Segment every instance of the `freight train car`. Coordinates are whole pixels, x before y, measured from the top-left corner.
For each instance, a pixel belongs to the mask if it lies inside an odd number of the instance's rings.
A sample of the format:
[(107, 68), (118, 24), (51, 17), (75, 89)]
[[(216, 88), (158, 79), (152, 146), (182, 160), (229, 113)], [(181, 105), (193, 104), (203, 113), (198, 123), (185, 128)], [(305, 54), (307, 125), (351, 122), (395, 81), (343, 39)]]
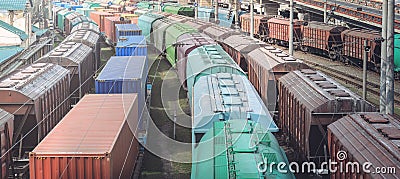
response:
[(155, 40), (151, 38), (153, 36), (149, 35), (153, 32), (153, 24), (156, 20), (164, 18), (164, 16), (162, 15), (150, 13), (146, 13), (146, 14), (141, 15), (138, 20), (138, 25), (141, 30), (142, 30), (142, 34), (145, 36), (147, 41), (152, 42)]
[(292, 146), (298, 151), (306, 155), (304, 156), (299, 156), (299, 160), (310, 160), (316, 162), (321, 162), (324, 157), (324, 147), (327, 143), (325, 138), (327, 125), (331, 124), (344, 115), (363, 111), (368, 112), (372, 112), (376, 110), (374, 106), (349, 90), (320, 72), (307, 69), (302, 69), (304, 70), (291, 72), (285, 75), (280, 78), (278, 87), (279, 93), (279, 118), (278, 125), (288, 137)]
[(72, 25), (72, 21), (80, 16), (84, 16), (80, 14), (75, 11), (73, 11), (73, 12), (65, 16), (64, 25), (64, 29), (63, 33), (66, 37), (67, 36), (69, 35), (71, 30), (73, 26)]
[(185, 90), (187, 90), (186, 77), (187, 58), (190, 52), (191, 52), (195, 49), (201, 46), (208, 45), (216, 45), (217, 43), (212, 39), (204, 34), (195, 32), (193, 33), (187, 33), (180, 36), (177, 40), (176, 45), (177, 43), (176, 50), (177, 60), (178, 60), (176, 64), (176, 68), (178, 72), (178, 76), (182, 86)]
[[(24, 155), (26, 151), (31, 151), (52, 129), (62, 118), (68, 112), (70, 107), (69, 96), (69, 71), (59, 65), (44, 63), (37, 63), (24, 67), (18, 69), (12, 73), (0, 79), (0, 108), (14, 115), (14, 122), (12, 140), (12, 145), (16, 145), (13, 151), (13, 156), (17, 158), (25, 157)], [(21, 139), (22, 135), (25, 138)]]
[(329, 56), (330, 59), (335, 60), (340, 57), (343, 43), (341, 35), (342, 32), (349, 28), (342, 26), (338, 26), (327, 24), (320, 22), (310, 21), (307, 26), (303, 26), (302, 39), (302, 43), (299, 49), (305, 52), (309, 52), (325, 56)]
[[(258, 38), (263, 41), (264, 40), (266, 40), (269, 35), (268, 24), (268, 20), (274, 16), (267, 16), (256, 14), (254, 14), (254, 25), (253, 34), (254, 34), (256, 38)], [(242, 31), (248, 33), (246, 34), (250, 34), (250, 26), (251, 22), (250, 20), (251, 18), (249, 12), (248, 14), (244, 14), (240, 16), (241, 29)]]
[(350, 29), (342, 32), (343, 48), (343, 54), (342, 54), (345, 59), (342, 59), (343, 61), (354, 60), (360, 67), (364, 58), (363, 55), (365, 49), (364, 46), (364, 40), (367, 40), (367, 44), (370, 48), (367, 58), (368, 62), (368, 65), (377, 71), (380, 68), (381, 42), (375, 40), (381, 38), (380, 32), (376, 31), (367, 30), (359, 29)]
[(253, 50), (267, 45), (267, 44), (257, 39), (248, 36), (240, 35), (231, 35), (223, 40), (222, 43), (221, 43), (225, 50), (235, 61), (245, 72), (248, 72), (248, 62), (245, 57), (247, 56), (247, 54)]
[(200, 141), (201, 137), (211, 128), (214, 122), (220, 121), (237, 120), (257, 122), (264, 129), (271, 132), (278, 132), (278, 129), (269, 112), (254, 88), (248, 80), (246, 76), (227, 73), (218, 73), (201, 77), (197, 80), (193, 88), (193, 97), (189, 97), (191, 104), (193, 120), (192, 133), (192, 143), (196, 143)]
[(64, 40), (63, 43), (72, 42), (81, 43), (91, 48), (93, 53), (92, 55), (93, 67), (94, 71), (98, 71), (97, 70), (100, 66), (100, 58), (101, 42), (101, 37), (99, 34), (89, 30), (84, 29), (80, 29), (82, 30), (75, 31)]
[[(295, 178), (293, 174), (289, 170), (289, 163), (284, 151), (280, 148), (278, 142), (272, 133), (262, 126), (253, 121), (239, 120), (232, 120), (213, 123), (212, 127), (204, 136), (197, 147), (194, 149), (193, 153), (191, 179), (228, 178)], [(279, 172), (276, 166), (271, 167), (270, 163), (282, 163), (286, 164), (279, 170), (284, 170), (288, 171), (287, 173)], [(263, 166), (266, 168), (259, 168)]]
[(205, 45), (192, 50), (189, 54), (187, 58), (186, 77), (187, 81), (188, 93), (189, 101), (192, 97), (193, 87), (196, 82), (200, 77), (218, 73), (229, 73), (241, 75), (245, 75), (245, 74), (229, 55), (223, 50), (221, 46), (217, 45)]
[(116, 37), (116, 33), (117, 33), (116, 29), (116, 25), (119, 24), (129, 24), (131, 23), (130, 20), (113, 16), (115, 17), (105, 17), (104, 24), (105, 22), (105, 34), (112, 45), (116, 45), (114, 44), (117, 43), (118, 39)]
[[(329, 125), (328, 128), (328, 140), (330, 155), (332, 162), (337, 162), (337, 167), (342, 166), (347, 167), (348, 163), (357, 163), (359, 167), (352, 170), (339, 169), (332, 173), (331, 174), (331, 178), (336, 178), (343, 179), (352, 176), (356, 178), (398, 178), (399, 176), (395, 171), (399, 169), (400, 163), (399, 138), (400, 124), (400, 119), (392, 116), (376, 113), (359, 113), (346, 116)], [(370, 173), (362, 168), (367, 162), (370, 164), (367, 169), (371, 171)]]
[(112, 17), (113, 15), (113, 14), (105, 12), (94, 11), (90, 13), (90, 17), (99, 27), (101, 32), (105, 32), (106, 27), (105, 24), (105, 18), (108, 17)]
[(144, 36), (120, 36), (119, 40), (115, 47), (116, 55), (117, 56), (147, 56), (148, 54), (148, 50), (145, 38)]
[[(268, 20), (268, 23), (269, 37), (267, 40), (269, 43), (276, 44), (284, 46), (288, 46), (289, 38), (289, 34), (290, 30), (289, 29), (290, 23), (289, 19), (279, 18), (272, 18)], [(300, 42), (302, 38), (302, 32), (301, 34), (302, 26), (302, 21), (294, 20), (293, 29), (294, 37), (293, 41), (296, 42)], [(297, 45), (298, 47), (299, 43), (297, 43), (296, 47)]]
[(279, 78), (288, 73), (292, 71), (310, 68), (300, 60), (285, 53), (281, 50), (277, 48), (270, 46), (263, 47), (257, 48), (247, 54), (246, 59), (248, 63), (248, 75), (249, 79), (252, 83), (260, 95), (263, 101), (267, 106), (270, 111), (275, 111), (277, 100), (276, 101), (277, 91), (277, 82)]
[(220, 42), (221, 41), (222, 41), (226, 38), (233, 35), (240, 35), (241, 33), (232, 29), (215, 25), (206, 28), (202, 31), (203, 33)]
[(93, 60), (93, 49), (81, 43), (71, 42), (67, 42), (61, 44), (56, 48), (41, 58), (37, 60), (37, 62), (44, 63), (51, 63), (58, 64), (66, 68), (71, 72), (70, 87), (71, 100), (72, 104), (74, 104), (87, 93), (89, 92), (94, 83), (93, 77), (94, 73), (94, 66), (95, 62)]
[[(138, 121), (137, 106), (137, 94), (104, 94), (91, 94), (85, 96), (62, 120), (38, 146), (29, 154), (30, 178), (34, 179), (55, 178), (69, 178), (74, 176), (78, 178), (131, 178), (135, 165), (138, 154), (139, 146), (138, 142), (134, 136), (136, 135), (130, 126), (136, 126)], [(70, 131), (67, 138), (66, 131)]]
[(9, 174), (8, 170), (12, 162), (12, 153), (9, 151), (11, 148), (13, 140), (14, 120), (14, 115), (5, 111), (1, 109), (0, 110), (0, 134), (1, 138), (0, 145), (0, 153), (1, 157), (0, 161), (1, 165), (0, 174), (1, 178), (8, 178), (8, 174)]
[(195, 29), (185, 24), (181, 23), (175, 23), (177, 24), (172, 24), (172, 25), (165, 29), (165, 37), (164, 35), (165, 40), (164, 44), (165, 44), (166, 53), (166, 57), (167, 59), (173, 67), (175, 66), (177, 61), (178, 61), (176, 53), (180, 42), (178, 41), (180, 37), (181, 36), (185, 34), (197, 32)]
[(100, 29), (98, 25), (93, 22), (83, 22), (78, 24), (72, 28), (71, 33), (74, 33), (75, 31), (82, 30), (89, 30), (96, 33), (100, 35)]

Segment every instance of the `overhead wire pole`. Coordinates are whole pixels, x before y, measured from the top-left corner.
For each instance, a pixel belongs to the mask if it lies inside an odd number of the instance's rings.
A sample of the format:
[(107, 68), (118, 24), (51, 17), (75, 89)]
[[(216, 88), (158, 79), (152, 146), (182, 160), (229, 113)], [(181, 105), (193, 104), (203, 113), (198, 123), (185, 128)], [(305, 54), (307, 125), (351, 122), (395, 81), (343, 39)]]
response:
[(250, 3), (250, 37), (254, 37), (254, 4), (253, 0), (251, 0)]
[(327, 0), (322, 1), (324, 2), (324, 18), (323, 16), (324, 20), (324, 23), (327, 23)]
[(235, 19), (235, 29), (239, 30), (239, 0), (234, 0), (235, 8), (235, 15), (234, 13)]
[(198, 0), (195, 0), (195, 5), (194, 3), (195, 9), (195, 19), (198, 19)]
[(386, 67), (387, 47), (387, 34), (386, 36), (387, 30), (387, 26), (388, 6), (388, 0), (383, 0), (382, 13), (382, 35), (383, 41), (381, 45), (381, 55), (380, 82), (380, 109), (380, 113), (386, 113)]
[(215, 23), (218, 24), (219, 24), (218, 17), (218, 0), (214, 0), (215, 6), (215, 11), (214, 16), (215, 14)]
[[(363, 100), (367, 100), (367, 86), (366, 88), (367, 82), (367, 69), (368, 53), (369, 49), (368, 48), (368, 43), (367, 45), (368, 41), (366, 40), (364, 40), (364, 45), (363, 62), (363, 86), (362, 90)], [(364, 110), (363, 108), (363, 112), (365, 112)], [(364, 109), (364, 104), (363, 107)]]
[(386, 113), (392, 115), (394, 112), (394, 18), (395, 16), (394, 11), (394, 7), (395, 1), (393, 0), (388, 0), (387, 13), (387, 35), (386, 33), (387, 39), (387, 56), (386, 75)]
[(293, 25), (293, 0), (290, 0), (290, 27), (289, 32), (290, 30), (289, 35), (289, 55), (293, 56), (293, 42), (294, 38), (293, 29), (294, 28)]

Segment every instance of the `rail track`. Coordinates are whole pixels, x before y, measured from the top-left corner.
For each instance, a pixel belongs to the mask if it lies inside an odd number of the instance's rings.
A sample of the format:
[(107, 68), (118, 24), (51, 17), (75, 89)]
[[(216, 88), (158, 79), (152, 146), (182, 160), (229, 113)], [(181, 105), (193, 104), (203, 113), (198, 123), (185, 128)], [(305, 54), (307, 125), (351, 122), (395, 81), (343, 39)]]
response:
[[(345, 72), (326, 66), (324, 66), (318, 63), (313, 62), (309, 60), (303, 59), (301, 59), (311, 67), (321, 71), (330, 76), (353, 86), (358, 88), (362, 88), (362, 78), (360, 78), (356, 76), (348, 74)], [(369, 92), (379, 97), (380, 95), (380, 85), (372, 82), (367, 82), (367, 92)], [(395, 97), (394, 102), (396, 106), (400, 106), (400, 93), (395, 91), (394, 94)]]

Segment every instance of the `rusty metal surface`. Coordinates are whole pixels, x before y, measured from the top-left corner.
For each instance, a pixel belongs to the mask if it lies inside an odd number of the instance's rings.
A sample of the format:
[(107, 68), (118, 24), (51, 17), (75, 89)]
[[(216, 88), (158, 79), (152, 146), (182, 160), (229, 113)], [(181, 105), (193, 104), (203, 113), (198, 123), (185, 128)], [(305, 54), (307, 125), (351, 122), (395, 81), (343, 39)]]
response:
[(14, 132), (13, 136), (14, 141), (18, 139), (21, 134), (25, 135), (32, 130), (32, 132), (24, 138), (23, 143), (25, 150), (35, 146), (62, 118), (66, 114), (70, 106), (69, 99), (69, 72), (68, 70), (57, 65), (44, 63), (37, 63), (18, 69), (11, 74), (0, 79), (0, 107), (6, 111), (15, 115), (14, 126)]
[(11, 114), (1, 109), (0, 110), (0, 139), (1, 137), (0, 146), (0, 156), (2, 156), (0, 160), (1, 167), (0, 172), (1, 179), (2, 178), (8, 178), (8, 169), (10, 165), (11, 161), (11, 152), (8, 151), (12, 145), (14, 121), (14, 116)]
[[(371, 162), (370, 170), (373, 171), (379, 167), (395, 167), (397, 171), (400, 169), (400, 143), (398, 138), (392, 138), (390, 134), (398, 135), (400, 132), (400, 119), (387, 115), (376, 113), (359, 113), (346, 116), (329, 125), (328, 128), (328, 142), (331, 160), (339, 163), (348, 162), (358, 162), (360, 165), (367, 162)], [(346, 176), (352, 175), (358, 178), (399, 178), (399, 174), (393, 174), (389, 173), (383, 174), (375, 173), (366, 173), (362, 172), (358, 173), (352, 173), (349, 171), (345, 171), (341, 173), (339, 171), (331, 173), (331, 178), (346, 178)], [(336, 154), (340, 151), (344, 151), (348, 154), (346, 160), (339, 161)]]
[(121, 22), (120, 17), (115, 17), (115, 16), (113, 17), (105, 17), (104, 24), (105, 22), (105, 33), (108, 39), (109, 39), (114, 43), (115, 43), (119, 40), (116, 39), (116, 29), (115, 25), (118, 24), (129, 24), (131, 23), (129, 19), (124, 19), (124, 21), (122, 21)]
[(367, 30), (361, 29), (350, 29), (342, 32), (342, 40), (346, 42), (351, 42), (349, 43), (344, 43), (343, 46), (343, 55), (349, 57), (358, 59), (362, 60), (363, 58), (364, 46), (364, 40), (367, 40), (367, 45), (371, 47), (370, 49), (370, 53), (368, 53), (368, 61), (369, 61), (379, 66), (380, 64), (380, 59), (381, 47), (380, 43), (377, 43), (373, 40), (376, 38), (380, 38), (380, 32), (376, 31)]
[(185, 90), (187, 89), (186, 82), (186, 77), (187, 57), (188, 55), (191, 51), (200, 46), (211, 44), (213, 44), (217, 45), (217, 42), (216, 42), (205, 34), (196, 32), (194, 33), (187, 33), (180, 36), (179, 37), (177, 41), (177, 44), (179, 44), (176, 49), (177, 53), (177, 57), (178, 61), (176, 65), (177, 65), (178, 75), (180, 81), (182, 85)]
[[(323, 127), (328, 125), (345, 115), (357, 112), (361, 112), (363, 108), (368, 112), (373, 112), (376, 110), (374, 106), (349, 90), (320, 72), (307, 69), (302, 69), (304, 70), (291, 72), (283, 76), (279, 80), (278, 88), (279, 94), (279, 126), (289, 138), (292, 146), (302, 153), (304, 158), (308, 160), (314, 157), (318, 157), (323, 151), (322, 147), (317, 148), (322, 139), (311, 140), (310, 138), (326, 135), (326, 131), (322, 131)], [(310, 135), (310, 131), (315, 127), (317, 134)], [(333, 85), (327, 85), (328, 82)], [(311, 141), (317, 142), (312, 144)]]
[(215, 25), (213, 26), (212, 26), (205, 28), (202, 32), (207, 35), (216, 40), (221, 41), (228, 37), (232, 35), (240, 35), (241, 33), (232, 29), (220, 26)]
[[(267, 45), (266, 43), (254, 38), (248, 37), (250, 36), (238, 35), (232, 35), (222, 40), (224, 49), (228, 52), (228, 53), (236, 62), (239, 66), (243, 67), (244, 63), (247, 63), (244, 56), (246, 55), (253, 50), (257, 48), (262, 47)], [(247, 71), (247, 68), (242, 70)]]
[[(267, 27), (267, 21), (274, 16), (268, 16), (256, 14), (254, 16), (254, 29), (253, 33), (255, 34), (259, 34), (260, 26), (260, 24), (262, 28), (263, 26)], [(240, 18), (241, 27), (242, 31), (249, 33), (250, 33), (250, 14), (248, 13), (241, 15)]]
[(137, 126), (138, 119), (137, 108), (137, 94), (89, 94), (84, 97), (63, 119), (50, 133), (30, 154), (30, 177), (35, 179), (52, 177), (57, 178), (130, 178), (134, 167), (139, 145), (135, 138), (130, 126)]
[[(269, 38), (276, 39), (282, 41), (289, 41), (289, 25), (290, 27), (289, 21), (290, 23), (289, 19), (279, 18), (272, 18), (268, 20)], [(294, 31), (294, 40), (295, 42), (299, 41), (300, 38), (301, 40), (301, 35), (302, 21), (295, 20), (293, 21), (294, 25), (293, 27)]]
[(95, 11), (91, 12), (90, 13), (90, 17), (99, 27), (101, 32), (105, 32), (106, 27), (105, 26), (105, 17), (109, 17), (113, 16), (113, 14), (105, 12)]
[(94, 65), (92, 49), (89, 47), (81, 43), (71, 42), (66, 42), (61, 44), (56, 48), (44, 56), (37, 60), (37, 62), (46, 63), (52, 63), (60, 65), (70, 70), (71, 76), (71, 85), (70, 89), (73, 98), (81, 98), (84, 94), (89, 92), (92, 85), (94, 85), (94, 80), (92, 76), (94, 75)]
[(303, 26), (303, 45), (314, 48), (326, 51), (326, 52), (334, 50), (331, 48), (335, 45), (338, 46), (342, 44), (341, 34), (344, 30), (348, 29), (347, 27), (325, 24), (321, 22), (320, 22), (313, 21), (309, 22), (307, 26)]
[(298, 59), (290, 56), (279, 49), (272, 46), (264, 46), (256, 49), (247, 54), (246, 58), (248, 62), (248, 75), (249, 79), (252, 83), (260, 95), (264, 102), (269, 107), (275, 104), (277, 80), (282, 76), (292, 71), (304, 69), (309, 68), (305, 63)]

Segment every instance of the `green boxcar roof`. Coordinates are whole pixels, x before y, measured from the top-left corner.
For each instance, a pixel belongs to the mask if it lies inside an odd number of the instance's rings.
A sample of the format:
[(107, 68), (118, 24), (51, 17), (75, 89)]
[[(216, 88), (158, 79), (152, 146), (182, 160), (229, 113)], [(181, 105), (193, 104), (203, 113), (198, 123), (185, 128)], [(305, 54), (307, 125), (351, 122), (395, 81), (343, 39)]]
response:
[(150, 33), (152, 28), (153, 23), (158, 19), (164, 18), (164, 16), (159, 14), (146, 13), (146, 14), (141, 15), (138, 20), (138, 25), (139, 27), (142, 31), (142, 35), (146, 37), (146, 41), (147, 39), (149, 42), (150, 37)]
[[(245, 178), (249, 179), (252, 178), (257, 179), (266, 177), (267, 178), (294, 178), (294, 175), (288, 171), (288, 173), (279, 173), (275, 165), (271, 173), (269, 167), (265, 172), (258, 170), (258, 165), (260, 162), (267, 161), (267, 168), (271, 162), (277, 163), (282, 162), (286, 163), (285, 169), (288, 170), (288, 161), (285, 154), (279, 145), (274, 135), (253, 121), (237, 120), (229, 120), (231, 121), (214, 122), (213, 129), (205, 134), (198, 145), (193, 152), (193, 159), (191, 178)], [(249, 133), (248, 128), (252, 128)], [(238, 148), (247, 150), (237, 150)]]
[(178, 14), (178, 13), (181, 8), (181, 6), (170, 5), (166, 5), (162, 7), (162, 11), (165, 12), (173, 14)]
[(400, 72), (400, 34), (395, 34), (394, 37), (395, 41), (394, 39), (394, 59), (395, 69), (393, 69), (397, 72)]
[(167, 54), (166, 57), (172, 66), (176, 66), (175, 65), (177, 61), (176, 52), (176, 46), (172, 44), (174, 44), (178, 39), (178, 37), (186, 33), (198, 32), (197, 31), (197, 30), (193, 28), (188, 25), (180, 23), (177, 23), (170, 26), (166, 29), (165, 38), (165, 46)]
[(226, 73), (239, 74), (246, 75), (241, 69), (235, 62), (224, 50), (221, 46), (217, 45), (205, 45), (195, 49), (188, 54), (187, 61), (187, 72), (186, 70), (188, 92), (189, 96), (192, 96), (192, 89), (195, 83), (201, 76), (205, 76), (211, 74), (219, 73), (223, 72)]
[(24, 49), (18, 46), (2, 46), (4, 47), (0, 47), (0, 63), (1, 63), (6, 60), (12, 57), (17, 54), (23, 50)]

